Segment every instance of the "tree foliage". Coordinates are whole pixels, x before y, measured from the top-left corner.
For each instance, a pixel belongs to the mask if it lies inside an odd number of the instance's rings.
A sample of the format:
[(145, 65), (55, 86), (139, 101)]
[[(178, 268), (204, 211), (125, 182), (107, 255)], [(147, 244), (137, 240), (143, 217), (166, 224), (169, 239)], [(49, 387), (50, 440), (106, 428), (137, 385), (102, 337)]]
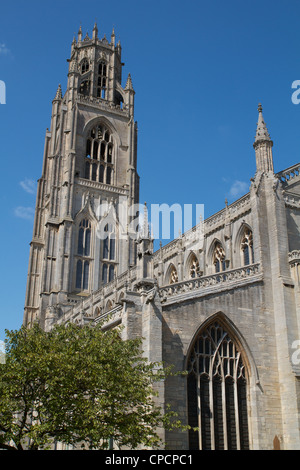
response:
[(55, 326), (50, 332), (45, 332), (37, 324), (27, 330), (24, 326), (19, 330), (6, 332), (6, 350), (5, 363), (0, 365), (0, 448), (13, 449), (48, 449), (55, 441), (74, 446), (83, 445), (91, 449), (106, 449), (111, 438), (120, 447), (136, 448), (141, 445), (154, 448), (160, 444), (157, 427), (172, 427), (180, 425), (173, 412), (163, 414), (160, 407), (155, 405), (153, 389), (154, 383), (163, 380), (168, 372), (159, 364), (147, 362), (141, 353), (141, 340), (137, 339), (125, 341), (121, 339), (120, 330), (116, 328), (104, 331), (102, 325), (81, 327), (73, 324)]

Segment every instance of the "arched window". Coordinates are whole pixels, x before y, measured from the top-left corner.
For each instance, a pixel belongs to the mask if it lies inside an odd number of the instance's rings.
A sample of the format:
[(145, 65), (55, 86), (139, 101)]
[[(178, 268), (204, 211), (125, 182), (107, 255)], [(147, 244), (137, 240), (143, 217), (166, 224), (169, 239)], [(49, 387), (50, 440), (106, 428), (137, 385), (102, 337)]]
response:
[(225, 252), (221, 244), (220, 243), (216, 243), (215, 246), (213, 253), (213, 263), (215, 267), (215, 271), (216, 273), (227, 270), (226, 269), (225, 254)]
[(112, 136), (108, 129), (101, 125), (96, 125), (90, 132), (87, 138), (86, 143), (85, 155), (84, 178), (89, 179), (110, 185), (113, 184), (113, 178), (114, 148)]
[(247, 375), (241, 352), (229, 334), (219, 322), (214, 322), (203, 331), (197, 338), (189, 357), (188, 368), (188, 417), (190, 426), (199, 429), (198, 431), (189, 430), (189, 449), (199, 450), (249, 450), (247, 398)]
[(177, 271), (174, 265), (172, 265), (170, 269), (169, 280), (169, 284), (177, 283), (178, 281), (178, 276)]
[(77, 246), (77, 254), (76, 275), (75, 288), (81, 290), (89, 290), (90, 263), (91, 263), (90, 257), (91, 255), (91, 224), (88, 219), (84, 219), (79, 223)]
[(244, 266), (255, 263), (254, 262), (254, 255), (253, 242), (253, 238), (252, 231), (247, 227), (245, 227), (242, 238), (241, 243), (241, 247), (242, 263)]
[(190, 260), (189, 265), (189, 277), (192, 278), (196, 278), (200, 276), (200, 269), (198, 260), (194, 254), (193, 254)]
[(91, 231), (91, 225), (89, 220), (85, 219), (83, 219), (80, 223), (79, 227), (78, 236), (78, 245), (77, 254), (80, 255), (89, 256), (90, 254)]

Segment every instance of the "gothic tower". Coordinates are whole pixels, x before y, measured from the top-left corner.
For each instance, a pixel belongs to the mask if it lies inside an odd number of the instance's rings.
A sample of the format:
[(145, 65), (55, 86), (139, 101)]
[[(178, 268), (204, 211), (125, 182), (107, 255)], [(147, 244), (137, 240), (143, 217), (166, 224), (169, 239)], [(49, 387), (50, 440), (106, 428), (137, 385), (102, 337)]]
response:
[(46, 131), (42, 174), (38, 184), (33, 236), (31, 243), (24, 318), (24, 325), (38, 319), (43, 326), (46, 314), (66, 304), (76, 303), (128, 269), (135, 261), (135, 244), (128, 236), (129, 217), (123, 211), (121, 220), (117, 209), (122, 206), (131, 207), (133, 203), (138, 203), (139, 179), (137, 172), (137, 125), (134, 119), (134, 92), (130, 75), (124, 88), (122, 84), (122, 66), (120, 41), (116, 44), (113, 30), (110, 42), (105, 38), (99, 39), (96, 23), (91, 38), (87, 34), (83, 39), (81, 26), (77, 38), (72, 41), (66, 92), (63, 96), (60, 84), (52, 104), (51, 128)]

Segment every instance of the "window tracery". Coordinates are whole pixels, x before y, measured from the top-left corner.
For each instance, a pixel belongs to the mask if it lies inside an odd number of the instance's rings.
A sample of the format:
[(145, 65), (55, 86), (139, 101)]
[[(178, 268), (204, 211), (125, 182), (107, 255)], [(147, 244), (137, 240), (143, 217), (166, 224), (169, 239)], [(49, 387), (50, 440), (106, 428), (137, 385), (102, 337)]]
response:
[(169, 279), (169, 284), (177, 283), (178, 281), (178, 276), (177, 271), (174, 265), (173, 264), (170, 270)]
[(226, 269), (225, 254), (225, 252), (221, 244), (220, 243), (216, 243), (215, 246), (213, 253), (213, 263), (215, 267), (215, 271), (216, 273), (227, 270)]
[(200, 277), (201, 274), (200, 269), (199, 262), (195, 255), (193, 255), (190, 261), (189, 270), (189, 277), (191, 278), (195, 278)]
[(189, 435), (189, 449), (226, 450), (249, 449), (247, 398), (247, 374), (241, 354), (236, 344), (222, 325), (218, 322), (214, 322), (203, 331), (197, 338), (190, 354), (188, 365), (188, 404), (189, 426), (198, 427), (198, 431), (190, 430)]
[(113, 184), (113, 151), (114, 147), (112, 135), (108, 129), (104, 126), (99, 124), (91, 130), (86, 141), (85, 154), (84, 174), (84, 178), (107, 184)]

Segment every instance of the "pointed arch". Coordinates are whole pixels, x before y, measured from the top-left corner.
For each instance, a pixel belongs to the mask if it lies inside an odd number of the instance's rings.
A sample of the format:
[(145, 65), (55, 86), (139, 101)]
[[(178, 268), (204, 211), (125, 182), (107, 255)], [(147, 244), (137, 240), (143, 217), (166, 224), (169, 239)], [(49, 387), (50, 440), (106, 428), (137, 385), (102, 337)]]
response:
[(98, 306), (97, 306), (94, 311), (94, 316), (95, 318), (99, 316), (101, 313), (101, 308)]
[(122, 304), (122, 300), (125, 298), (125, 294), (124, 291), (121, 291), (118, 298), (118, 303), (121, 304)]
[(178, 282), (178, 275), (177, 270), (174, 264), (172, 263), (170, 263), (167, 269), (165, 276), (165, 282), (164, 282), (166, 285), (171, 284)]
[(208, 252), (208, 261), (211, 267), (212, 272), (216, 273), (227, 270), (226, 269), (226, 257), (225, 250), (223, 244), (219, 239), (215, 238), (211, 244), (209, 249)]
[(244, 266), (255, 263), (254, 256), (253, 231), (249, 225), (243, 222), (240, 227), (237, 233), (235, 240), (235, 250), (237, 257), (237, 264)]
[(189, 435), (189, 449), (249, 449), (249, 391), (250, 373), (253, 368), (251, 355), (247, 349), (245, 341), (234, 326), (222, 312), (218, 312), (206, 320), (197, 330), (189, 346), (186, 357), (185, 368), (188, 372), (187, 382), (188, 400), (188, 419), (190, 426), (200, 428), (197, 432), (190, 430)]
[(113, 123), (107, 118), (105, 116), (101, 116), (101, 118), (97, 117), (93, 118), (87, 122), (86, 123), (83, 129), (82, 135), (85, 143), (89, 137), (90, 133), (94, 127), (98, 126), (98, 125), (106, 127), (112, 135), (116, 142), (117, 146), (122, 146), (123, 144), (121, 140), (121, 137)]
[(190, 252), (186, 260), (184, 272), (185, 272), (185, 278), (187, 279), (191, 279), (196, 278), (201, 276), (200, 266), (199, 261), (194, 251), (190, 251)]

